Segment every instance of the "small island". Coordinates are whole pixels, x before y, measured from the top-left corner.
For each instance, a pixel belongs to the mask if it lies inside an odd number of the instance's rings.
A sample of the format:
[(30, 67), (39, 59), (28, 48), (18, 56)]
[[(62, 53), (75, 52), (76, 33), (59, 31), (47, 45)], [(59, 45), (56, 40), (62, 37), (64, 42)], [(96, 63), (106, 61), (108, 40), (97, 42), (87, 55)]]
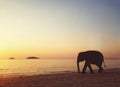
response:
[(12, 57), (8, 59), (13, 60), (16, 59)]
[(27, 59), (40, 59), (40, 58), (32, 56), (31, 57), (27, 57)]

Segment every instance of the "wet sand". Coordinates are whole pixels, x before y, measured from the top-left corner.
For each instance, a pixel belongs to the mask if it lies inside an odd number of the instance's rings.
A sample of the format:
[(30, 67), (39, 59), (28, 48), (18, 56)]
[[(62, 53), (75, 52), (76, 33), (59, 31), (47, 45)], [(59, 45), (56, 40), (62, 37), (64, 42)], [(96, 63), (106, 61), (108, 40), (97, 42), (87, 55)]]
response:
[(68, 72), (56, 74), (39, 75), (29, 76), (10, 77), (6, 77), (4, 78), (0, 77), (0, 87), (120, 87), (120, 69), (107, 69), (106, 71), (105, 69), (103, 73), (98, 73), (97, 71), (93, 74), (88, 73), (84, 74), (79, 74), (76, 72)]

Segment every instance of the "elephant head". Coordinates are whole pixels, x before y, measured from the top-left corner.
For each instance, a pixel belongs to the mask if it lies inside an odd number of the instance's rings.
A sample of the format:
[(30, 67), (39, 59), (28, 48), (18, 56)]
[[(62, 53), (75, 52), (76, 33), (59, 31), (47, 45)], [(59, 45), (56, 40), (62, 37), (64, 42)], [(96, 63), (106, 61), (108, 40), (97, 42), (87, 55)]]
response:
[(85, 58), (86, 54), (85, 56), (84, 52), (80, 52), (78, 55), (77, 60), (77, 64), (78, 72), (80, 72), (79, 62), (80, 62), (84, 61), (86, 57)]
[(89, 67), (89, 68), (91, 72), (92, 74), (93, 72), (91, 65), (92, 64), (94, 64), (98, 66), (99, 68), (99, 72), (102, 72), (103, 71), (102, 64), (103, 60), (104, 61), (102, 53), (98, 51), (86, 51), (84, 52), (80, 52), (77, 57), (77, 64), (78, 72), (80, 72), (79, 62), (85, 61), (85, 64), (82, 72), (85, 73), (87, 67)]

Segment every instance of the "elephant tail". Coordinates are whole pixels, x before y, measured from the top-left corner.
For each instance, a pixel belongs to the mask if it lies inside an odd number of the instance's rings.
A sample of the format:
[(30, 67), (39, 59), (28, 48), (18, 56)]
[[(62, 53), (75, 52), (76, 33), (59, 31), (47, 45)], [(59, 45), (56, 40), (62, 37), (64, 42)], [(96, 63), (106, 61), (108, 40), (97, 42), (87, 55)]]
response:
[(103, 59), (104, 67), (107, 67), (104, 60)]

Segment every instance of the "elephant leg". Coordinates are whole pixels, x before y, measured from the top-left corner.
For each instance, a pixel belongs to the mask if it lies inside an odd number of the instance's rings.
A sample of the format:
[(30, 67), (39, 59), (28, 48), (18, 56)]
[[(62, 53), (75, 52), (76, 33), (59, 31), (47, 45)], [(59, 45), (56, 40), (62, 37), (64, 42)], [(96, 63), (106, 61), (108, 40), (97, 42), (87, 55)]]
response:
[(100, 65), (98, 72), (100, 73), (104, 70), (103, 69)]
[(88, 68), (89, 66), (90, 73), (94, 73), (90, 64), (88, 64)]
[(86, 71), (87, 66), (88, 66), (87, 62), (86, 61), (82, 72), (84, 74)]
[(99, 69), (98, 71), (100, 74), (103, 70), (102, 66), (102, 62), (101, 61), (97, 64), (95, 65), (97, 65)]

